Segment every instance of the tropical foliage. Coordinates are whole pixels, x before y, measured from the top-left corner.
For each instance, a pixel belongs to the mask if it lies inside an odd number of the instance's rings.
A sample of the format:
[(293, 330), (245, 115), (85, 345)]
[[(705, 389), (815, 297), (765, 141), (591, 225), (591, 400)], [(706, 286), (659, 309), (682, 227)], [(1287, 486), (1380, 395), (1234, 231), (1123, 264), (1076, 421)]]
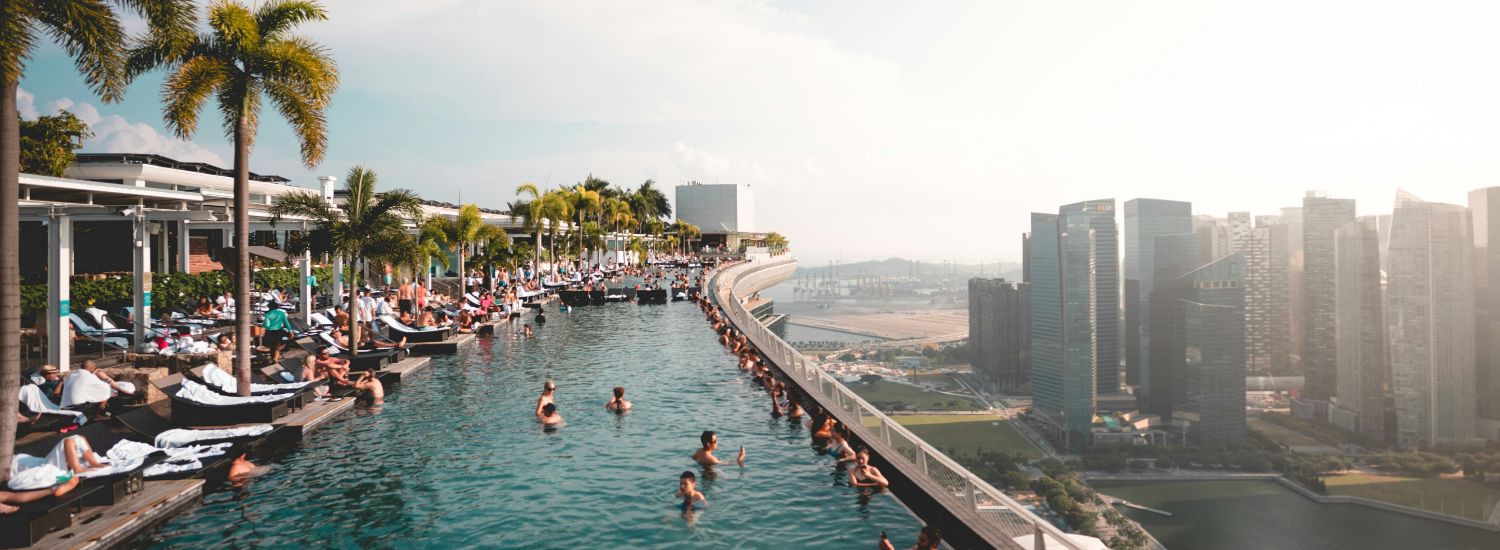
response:
[(458, 214), (451, 218), (445, 215), (435, 214), (424, 220), (421, 234), (426, 242), (439, 245), (444, 251), (456, 253), (457, 259), (456, 271), (461, 278), (465, 275), (465, 258), (475, 253), (475, 248), (482, 244), (498, 241), (503, 244), (508, 244), (510, 238), (501, 228), (485, 223), (478, 207), (473, 204), (467, 204), (460, 207)]
[(82, 146), (83, 141), (94, 136), (86, 124), (69, 111), (61, 110), (55, 115), (45, 115), (31, 121), (21, 120), (20, 127), (21, 171), (26, 173), (61, 177), (67, 167), (73, 163), (76, 157), (74, 151)]

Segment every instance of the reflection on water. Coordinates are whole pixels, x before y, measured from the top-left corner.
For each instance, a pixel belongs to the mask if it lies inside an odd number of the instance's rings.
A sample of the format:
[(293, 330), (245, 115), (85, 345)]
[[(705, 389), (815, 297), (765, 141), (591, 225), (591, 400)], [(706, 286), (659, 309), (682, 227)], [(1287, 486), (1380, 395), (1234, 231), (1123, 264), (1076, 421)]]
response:
[(1380, 549), (1401, 550), (1424, 549), (1500, 549), (1500, 534), (1356, 505), (1319, 504), (1298, 495), (1273, 481), (1187, 481), (1183, 482), (1096, 482), (1095, 487), (1102, 493), (1173, 513), (1172, 518), (1128, 508), (1125, 513), (1142, 524), (1151, 534), (1172, 550), (1210, 549), (1221, 550), (1302, 549)]
[[(690, 302), (653, 306), (615, 304), (552, 314), (532, 339), (517, 338), (507, 328), (459, 356), (436, 358), (433, 367), (391, 391), (379, 412), (366, 406), (323, 427), (309, 440), (251, 460), (275, 467), (244, 489), (214, 488), (201, 507), (169, 522), (149, 544), (165, 548), (244, 547), (468, 547), (523, 548), (602, 547), (637, 548), (725, 547), (842, 548), (872, 546), (884, 529), (900, 544), (909, 544), (919, 524), (890, 494), (865, 499), (839, 482), (831, 459), (810, 448), (807, 431), (792, 423), (766, 420), (770, 408), (765, 393), (748, 382)], [(705, 428), (717, 430), (724, 449), (748, 448), (746, 468), (721, 467), (709, 475), (689, 458)], [(710, 505), (686, 521), (673, 494), (683, 470), (697, 470)], [(557, 381), (556, 404), (568, 423), (553, 433), (543, 433), (531, 415), (544, 380)], [(625, 386), (635, 406), (628, 415), (616, 415), (602, 408), (616, 385)]]

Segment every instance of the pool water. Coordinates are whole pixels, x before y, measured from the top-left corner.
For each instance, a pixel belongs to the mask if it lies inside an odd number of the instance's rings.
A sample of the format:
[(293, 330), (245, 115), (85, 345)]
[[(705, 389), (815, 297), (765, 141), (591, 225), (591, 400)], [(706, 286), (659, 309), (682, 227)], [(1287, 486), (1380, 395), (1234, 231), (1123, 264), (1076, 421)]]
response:
[[(848, 486), (829, 458), (815, 453), (805, 427), (769, 417), (769, 397), (742, 374), (692, 302), (661, 305), (612, 304), (560, 313), (550, 306), (546, 323), (531, 340), (518, 338), (509, 326), (455, 356), (436, 357), (432, 366), (393, 390), (379, 409), (363, 405), (282, 452), (251, 459), (273, 468), (244, 489), (225, 487), (206, 495), (202, 506), (170, 521), (145, 544), (160, 548), (259, 547), (391, 548), (396, 547), (565, 548), (872, 548), (885, 530), (899, 546), (910, 545), (921, 523), (891, 494), (864, 496)], [(707, 473), (690, 459), (705, 428), (719, 432), (721, 459), (732, 459), (740, 444), (749, 449), (745, 468), (729, 465)], [(557, 381), (556, 401), (567, 425), (547, 434), (534, 421), (533, 408), (545, 379)], [(709, 505), (686, 519), (674, 494), (682, 471), (695, 471)], [(614, 386), (624, 385), (635, 410), (619, 417), (601, 408)]]

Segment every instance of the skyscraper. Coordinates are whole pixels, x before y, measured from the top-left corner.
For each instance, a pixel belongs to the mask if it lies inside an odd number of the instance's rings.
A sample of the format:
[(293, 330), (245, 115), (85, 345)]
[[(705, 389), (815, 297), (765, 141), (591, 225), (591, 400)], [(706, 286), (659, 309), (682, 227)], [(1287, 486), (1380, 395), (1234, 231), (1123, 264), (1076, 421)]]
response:
[(1245, 410), (1245, 377), (1243, 260), (1241, 253), (1234, 253), (1180, 277), (1173, 283), (1183, 297), (1176, 299), (1178, 335), (1183, 358), (1175, 374), (1172, 395), (1171, 422), (1184, 426), (1190, 442), (1205, 445), (1235, 445), (1244, 443), (1246, 431)]
[(1337, 375), (1336, 407), (1330, 409), (1330, 421), (1343, 428), (1382, 442), (1387, 437), (1385, 392), (1389, 371), (1380, 265), (1379, 218), (1365, 215), (1337, 230), (1335, 234), (1336, 266), (1335, 326)]
[(1407, 447), (1473, 443), (1476, 434), (1475, 365), (1473, 227), (1468, 209), (1460, 206), (1424, 202), (1405, 192), (1398, 192), (1391, 233), (1387, 296), (1392, 384), (1396, 408), (1397, 443)]
[(1304, 321), (1304, 283), (1303, 208), (1299, 207), (1282, 207), (1278, 223), (1285, 226), (1287, 230), (1287, 246), (1285, 259), (1288, 271), (1287, 287), (1289, 300), (1287, 306), (1290, 322), (1288, 327), (1289, 337), (1289, 370), (1296, 375), (1304, 375), (1305, 371), (1302, 359), (1303, 351)]
[[(1469, 195), (1469, 205), (1474, 226), (1473, 235), (1475, 247), (1476, 331), (1481, 337), (1477, 337), (1476, 377), (1479, 400), (1477, 404), (1479, 417), (1500, 421), (1500, 187), (1490, 187), (1473, 191)], [(1500, 439), (1500, 434), (1490, 432), (1481, 434), (1488, 439)]]
[(969, 337), (968, 346), (971, 364), (975, 373), (982, 377), (995, 389), (1016, 390), (1025, 388), (1029, 382), (1029, 322), (1030, 316), (1029, 289), (1026, 283), (1009, 282), (1003, 279), (969, 279)]
[(1289, 227), (1281, 223), (1278, 216), (1262, 216), (1257, 218), (1257, 225), (1237, 246), (1243, 257), (1245, 265), (1245, 342), (1247, 375), (1290, 375), (1291, 344), (1290, 340), (1291, 330), (1288, 236)]
[(1303, 362), (1306, 378), (1303, 396), (1316, 401), (1323, 401), (1333, 396), (1337, 389), (1337, 363), (1335, 341), (1335, 301), (1336, 297), (1335, 248), (1335, 231), (1353, 221), (1355, 216), (1355, 202), (1351, 199), (1334, 199), (1310, 191), (1303, 200), (1303, 333)]
[(1197, 235), (1198, 265), (1205, 265), (1230, 253), (1230, 238), (1229, 223), (1227, 219), (1204, 214), (1193, 216), (1193, 230)]
[(1151, 334), (1148, 353), (1151, 369), (1162, 376), (1151, 376), (1143, 388), (1142, 406), (1149, 413), (1169, 419), (1172, 413), (1174, 387), (1177, 381), (1174, 374), (1183, 360), (1179, 329), (1180, 325), (1178, 300), (1185, 296), (1177, 284), (1178, 278), (1198, 267), (1198, 233), (1182, 233), (1157, 236), (1152, 271), (1156, 284), (1149, 297), (1151, 313), (1148, 329)]
[(1124, 203), (1124, 227), (1125, 233), (1123, 273), (1125, 278), (1125, 328), (1124, 333), (1126, 356), (1126, 385), (1148, 386), (1149, 328), (1149, 297), (1154, 285), (1154, 271), (1156, 236), (1189, 233), (1192, 229), (1191, 204), (1186, 202), (1152, 199), (1134, 199)]
[(1033, 213), (1025, 268), (1031, 277), (1032, 387), (1034, 410), (1057, 427), (1058, 433), (1071, 450), (1090, 446), (1092, 421), (1099, 391), (1118, 391), (1119, 381), (1118, 327), (1119, 295), (1118, 235), (1114, 220), (1114, 201), (1107, 199), (1064, 205), (1057, 215)]

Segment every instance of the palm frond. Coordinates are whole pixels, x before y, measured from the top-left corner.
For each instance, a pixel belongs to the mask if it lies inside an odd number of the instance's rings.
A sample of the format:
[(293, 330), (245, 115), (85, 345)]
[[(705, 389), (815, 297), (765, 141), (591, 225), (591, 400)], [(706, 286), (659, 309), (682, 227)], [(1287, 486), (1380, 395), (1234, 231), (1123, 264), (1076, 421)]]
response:
[(247, 51), (252, 50), (259, 45), (261, 37), (254, 15), (243, 5), (231, 0), (214, 0), (209, 7), (208, 24), (213, 33), (227, 43), (233, 51)]
[(166, 79), (163, 84), (164, 121), (169, 129), (178, 137), (185, 140), (191, 139), (197, 127), (199, 113), (206, 98), (216, 89), (222, 87), (229, 77), (229, 68), (222, 60), (209, 57), (195, 57), (183, 62)]
[(116, 13), (102, 0), (41, 0), (35, 2), (37, 20), (74, 61), (75, 66), (90, 88), (106, 102), (115, 102), (122, 98), (126, 88), (125, 65), (126, 34)]
[(25, 63), (36, 43), (35, 14), (35, 6), (29, 2), (0, 2), (0, 77), (4, 82), (19, 81), (25, 69)]
[(283, 34), (301, 23), (327, 20), (326, 10), (319, 3), (303, 0), (273, 0), (261, 6), (255, 15), (256, 21), (262, 37), (268, 40), (277, 39)]

